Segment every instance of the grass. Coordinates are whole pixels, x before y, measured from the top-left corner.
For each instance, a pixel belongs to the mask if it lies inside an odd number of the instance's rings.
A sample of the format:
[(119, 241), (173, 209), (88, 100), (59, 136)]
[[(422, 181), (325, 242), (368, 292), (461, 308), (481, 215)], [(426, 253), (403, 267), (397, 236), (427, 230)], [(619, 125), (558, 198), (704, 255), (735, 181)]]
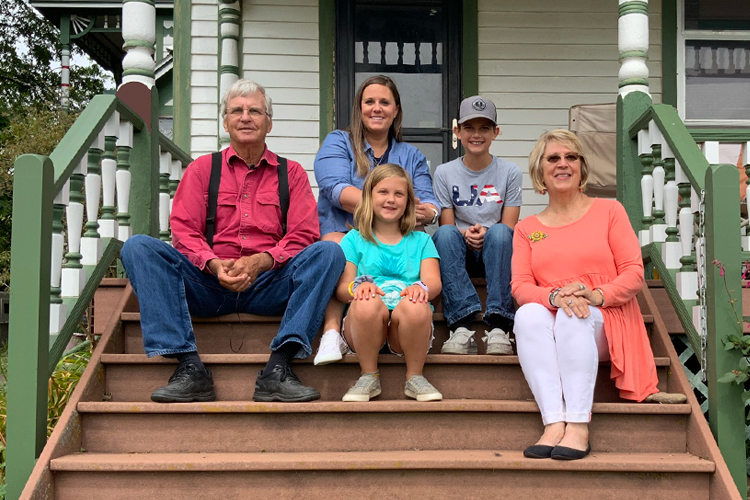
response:
[[(48, 384), (47, 438), (49, 438), (88, 363), (91, 356), (90, 344), (87, 340), (65, 355), (58, 364)], [(5, 498), (5, 464), (7, 405), (6, 395), (7, 391), (7, 371), (8, 351), (6, 345), (1, 345), (0, 350), (0, 500)]]

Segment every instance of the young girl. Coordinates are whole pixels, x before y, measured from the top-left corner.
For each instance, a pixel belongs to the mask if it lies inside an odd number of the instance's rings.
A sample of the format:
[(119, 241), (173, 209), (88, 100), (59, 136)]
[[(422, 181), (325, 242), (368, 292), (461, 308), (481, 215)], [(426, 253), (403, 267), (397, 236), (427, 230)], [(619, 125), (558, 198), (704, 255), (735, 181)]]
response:
[(416, 223), (415, 208), (416, 198), (408, 173), (398, 165), (384, 164), (373, 169), (366, 179), (362, 191), (362, 199), (354, 214), (355, 229), (348, 232), (341, 242), (347, 263), (336, 290), (337, 298), (342, 302), (351, 304), (343, 328), (346, 340), (358, 356), (362, 372), (358, 382), (343, 396), (343, 401), (368, 401), (382, 393), (377, 363), (380, 350), (387, 341), (391, 352), (404, 356), (406, 361), (406, 377), (405, 394), (420, 401), (442, 400), (442, 396), (421, 374), (432, 339), (432, 308), (429, 301), (440, 293), (441, 287), (438, 252), (427, 233), (414, 231)]

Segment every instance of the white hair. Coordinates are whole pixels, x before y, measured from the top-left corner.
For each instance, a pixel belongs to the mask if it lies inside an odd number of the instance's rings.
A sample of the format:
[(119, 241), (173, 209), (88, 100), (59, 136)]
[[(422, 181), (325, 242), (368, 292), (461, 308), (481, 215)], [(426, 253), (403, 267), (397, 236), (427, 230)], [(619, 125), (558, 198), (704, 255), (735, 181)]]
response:
[(221, 100), (221, 117), (224, 118), (227, 112), (228, 101), (236, 97), (244, 97), (254, 93), (259, 92), (264, 96), (266, 111), (269, 118), (272, 118), (273, 114), (272, 101), (270, 97), (266, 92), (263, 86), (249, 79), (240, 79), (230, 86), (226, 93)]

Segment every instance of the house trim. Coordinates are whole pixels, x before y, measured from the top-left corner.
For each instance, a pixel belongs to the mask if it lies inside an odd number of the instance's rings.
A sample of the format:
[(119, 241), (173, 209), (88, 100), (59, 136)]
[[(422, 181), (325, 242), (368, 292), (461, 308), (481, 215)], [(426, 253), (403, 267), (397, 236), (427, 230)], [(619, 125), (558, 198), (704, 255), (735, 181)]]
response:
[(678, 65), (677, 61), (678, 55), (677, 45), (678, 35), (678, 23), (677, 18), (678, 14), (677, 5), (678, 0), (662, 0), (662, 59), (661, 63), (662, 69), (662, 103), (668, 104), (677, 107), (677, 97)]
[(477, 0), (463, 0), (463, 34), (461, 42), (462, 46), (462, 93), (462, 97), (479, 94), (478, 46), (479, 42), (478, 35), (478, 7)]
[(335, 115), (335, 68), (334, 61), (336, 29), (336, 17), (335, 0), (319, 0), (319, 87), (319, 138), (321, 142), (335, 127), (334, 119)]
[(174, 3), (174, 26), (180, 26), (180, 29), (174, 29), (173, 108), (173, 142), (184, 151), (191, 151), (191, 132), (190, 128), (191, 120), (190, 88), (191, 76), (191, 20), (192, 0), (185, 0)]

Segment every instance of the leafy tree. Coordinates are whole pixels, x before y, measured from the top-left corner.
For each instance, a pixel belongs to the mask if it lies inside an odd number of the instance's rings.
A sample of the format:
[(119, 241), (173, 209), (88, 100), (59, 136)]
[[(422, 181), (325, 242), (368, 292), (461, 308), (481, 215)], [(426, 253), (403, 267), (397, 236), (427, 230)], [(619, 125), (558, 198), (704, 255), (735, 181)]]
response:
[[(59, 41), (59, 30), (28, 4), (27, 0), (0, 0), (0, 292), (7, 288), (9, 281), (11, 220), (12, 214), (12, 167), (17, 156), (29, 153), (49, 155), (71, 125), (77, 112), (83, 109), (94, 95), (104, 92), (107, 76), (98, 65), (78, 66), (71, 64), (70, 85), (70, 114), (59, 112), (61, 77), (61, 45)], [(71, 54), (83, 54), (75, 45), (71, 45)]]

